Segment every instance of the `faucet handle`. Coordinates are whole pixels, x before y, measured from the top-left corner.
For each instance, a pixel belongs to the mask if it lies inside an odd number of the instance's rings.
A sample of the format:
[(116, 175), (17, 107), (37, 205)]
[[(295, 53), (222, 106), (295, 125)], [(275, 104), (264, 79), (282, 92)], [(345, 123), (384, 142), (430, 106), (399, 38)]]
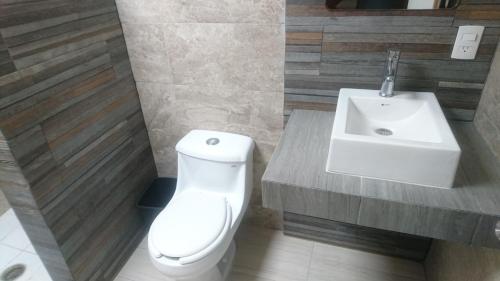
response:
[(388, 58), (393, 59), (397, 59), (395, 60), (399, 59), (401, 51), (398, 49), (389, 49), (387, 50), (388, 56)]
[(397, 71), (399, 59), (400, 57), (400, 50), (396, 49), (388, 49), (387, 54), (386, 72), (386, 76), (395, 76)]

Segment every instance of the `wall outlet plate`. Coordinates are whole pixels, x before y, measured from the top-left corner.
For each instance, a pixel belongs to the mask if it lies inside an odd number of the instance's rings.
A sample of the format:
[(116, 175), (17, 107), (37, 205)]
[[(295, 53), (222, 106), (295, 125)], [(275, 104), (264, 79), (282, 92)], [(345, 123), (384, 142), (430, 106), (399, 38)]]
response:
[(453, 50), (451, 57), (452, 58), (456, 59), (471, 60), (475, 59), (476, 55), (484, 30), (484, 26), (460, 26), (458, 31)]

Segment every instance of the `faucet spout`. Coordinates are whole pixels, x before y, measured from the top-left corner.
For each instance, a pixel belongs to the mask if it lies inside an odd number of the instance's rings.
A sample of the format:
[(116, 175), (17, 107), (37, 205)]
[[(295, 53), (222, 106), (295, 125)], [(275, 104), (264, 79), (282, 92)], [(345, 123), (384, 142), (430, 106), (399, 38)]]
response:
[(383, 97), (392, 97), (394, 94), (394, 87), (396, 76), (400, 55), (400, 50), (388, 50), (384, 77), (379, 95)]

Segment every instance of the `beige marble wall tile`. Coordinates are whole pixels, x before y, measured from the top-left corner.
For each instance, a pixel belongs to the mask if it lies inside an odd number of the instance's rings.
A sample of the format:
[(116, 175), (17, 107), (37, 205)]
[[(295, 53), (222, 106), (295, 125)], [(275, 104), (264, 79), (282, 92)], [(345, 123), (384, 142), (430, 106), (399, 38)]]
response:
[(134, 1), (126, 0), (118, 0), (116, 1), (122, 22), (163, 23), (246, 23), (275, 24), (284, 23), (284, 17), (285, 1), (265, 0), (161, 0), (138, 0)]
[[(176, 163), (175, 144), (190, 130), (199, 128), (217, 130), (243, 134), (251, 136), (256, 142), (255, 162), (267, 163), (281, 134), (282, 128), (282, 113), (280, 109), (282, 104), (282, 92), (262, 92), (245, 90), (241, 91), (233, 91), (232, 89), (214, 88), (192, 85), (191, 86), (156, 83), (136, 82), (146, 123), (150, 136), (153, 149), (158, 166), (163, 162)], [(158, 169), (159, 175), (170, 176), (177, 174), (174, 167), (170, 167), (166, 170)]]
[(172, 80), (171, 75), (169, 75), (170, 71), (169, 65), (162, 61), (162, 57), (154, 56), (149, 56), (146, 58), (137, 58), (134, 53), (129, 56), (131, 64), (133, 74), (137, 82), (158, 82), (167, 83)]
[(136, 24), (122, 23), (123, 30), (125, 38), (135, 80), (141, 82), (172, 83), (173, 79), (169, 55), (166, 49), (165, 40), (163, 30), (163, 25), (151, 24)]
[(115, 0), (119, 15), (122, 24), (128, 23), (137, 24), (146, 24), (163, 23), (165, 19), (167, 14), (165, 2), (164, 0), (133, 0), (135, 1), (127, 0)]
[(254, 154), (254, 188), (249, 209), (245, 221), (273, 228), (279, 228), (281, 218), (279, 214), (273, 211), (262, 208), (260, 180), (282, 131), (282, 114), (283, 92), (264, 92), (245, 90), (234, 91), (233, 89), (221, 88), (214, 88), (192, 85), (182, 85), (142, 82), (137, 82), (137, 86), (145, 119), (149, 134), (159, 175), (164, 176), (177, 176), (177, 155), (175, 149), (175, 144), (192, 129), (210, 129), (243, 134), (251, 136), (256, 142), (256, 148)]
[(267, 91), (277, 92), (283, 90), (284, 70), (284, 25), (277, 25), (229, 24), (178, 24), (164, 25), (164, 36), (166, 40), (166, 50), (169, 54), (174, 84), (187, 85), (205, 85), (210, 87), (231, 89), (235, 91), (244, 90)]
[(122, 28), (126, 34), (126, 38), (127, 50), (131, 53), (137, 53), (137, 56), (142, 57), (147, 57), (153, 54), (158, 55), (163, 53), (165, 49), (165, 39), (163, 36), (163, 25), (155, 24), (122, 23)]

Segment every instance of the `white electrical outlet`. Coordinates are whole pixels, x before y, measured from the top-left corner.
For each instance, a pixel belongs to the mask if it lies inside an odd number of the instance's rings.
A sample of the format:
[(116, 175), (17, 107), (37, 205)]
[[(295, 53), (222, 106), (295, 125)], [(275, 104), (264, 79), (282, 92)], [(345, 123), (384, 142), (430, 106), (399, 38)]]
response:
[(476, 55), (484, 30), (484, 26), (460, 26), (457, 35), (452, 53), (451, 58), (458, 59), (470, 60), (475, 59)]

